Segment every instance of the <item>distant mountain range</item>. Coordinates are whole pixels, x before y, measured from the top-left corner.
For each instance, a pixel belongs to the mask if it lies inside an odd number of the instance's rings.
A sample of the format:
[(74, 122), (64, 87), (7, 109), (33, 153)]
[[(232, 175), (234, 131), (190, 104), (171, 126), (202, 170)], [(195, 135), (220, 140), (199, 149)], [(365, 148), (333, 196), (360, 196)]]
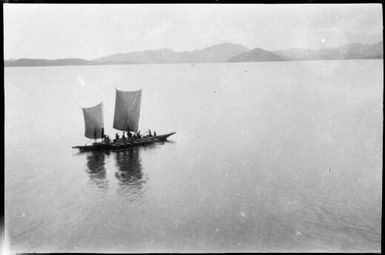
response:
[(6, 67), (7, 66), (55, 66), (76, 65), (89, 65), (98, 64), (93, 61), (86, 60), (78, 58), (57, 59), (53, 60), (47, 59), (35, 59), (21, 58), (23, 59), (9, 60), (4, 62)]
[(140, 64), (167, 63), (190, 63), (213, 62), (225, 62), (232, 57), (242, 53), (248, 51), (249, 49), (243, 46), (235, 44), (227, 43), (224, 43), (217, 45), (198, 50), (177, 52), (170, 49), (146, 50), (148, 51), (132, 52), (126, 53), (124, 54), (120, 53), (99, 58), (92, 60), (99, 63), (132, 62)]
[(26, 58), (7, 60), (3, 61), (5, 66), (52, 66), (75, 65), (99, 65), (122, 64), (144, 64), (167, 63), (196, 63), (219, 62), (254, 62), (277, 61), (319, 60), (357, 59), (378, 59), (383, 58), (383, 41), (375, 44), (351, 44), (333, 48), (326, 48), (318, 50), (303, 49), (297, 48), (269, 51), (259, 48), (249, 49), (241, 45), (229, 43), (224, 43), (197, 50), (179, 52), (169, 49), (161, 49), (115, 54), (99, 58), (88, 60), (78, 58), (56, 59), (30, 59)]
[(318, 50), (298, 49), (289, 49), (273, 51), (272, 52), (286, 59), (291, 60), (322, 60), (345, 59), (374, 59), (383, 58), (383, 42), (379, 42), (379, 43), (367, 45), (363, 44), (350, 44), (338, 47), (332, 48), (326, 48)]

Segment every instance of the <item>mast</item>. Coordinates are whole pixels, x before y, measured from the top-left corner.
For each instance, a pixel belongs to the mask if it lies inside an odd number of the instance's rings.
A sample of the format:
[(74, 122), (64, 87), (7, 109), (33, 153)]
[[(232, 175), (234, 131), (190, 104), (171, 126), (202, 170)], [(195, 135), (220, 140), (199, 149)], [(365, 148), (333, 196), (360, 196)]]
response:
[(134, 91), (121, 91), (116, 88), (116, 94), (115, 107), (113, 128), (123, 131), (130, 131), (137, 132), (138, 128), (140, 112), (141, 98), (141, 94), (142, 90)]
[(82, 108), (84, 117), (85, 125), (85, 137), (92, 139), (102, 138), (102, 132), (104, 132), (103, 110), (103, 104), (102, 102), (94, 106), (86, 108)]

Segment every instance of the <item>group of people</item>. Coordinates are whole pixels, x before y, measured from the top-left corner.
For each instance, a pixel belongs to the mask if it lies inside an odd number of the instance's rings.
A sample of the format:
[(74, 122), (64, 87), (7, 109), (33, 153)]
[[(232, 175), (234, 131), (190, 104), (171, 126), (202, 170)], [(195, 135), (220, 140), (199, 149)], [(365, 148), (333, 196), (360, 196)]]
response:
[[(143, 138), (156, 136), (156, 131), (152, 131), (154, 132), (152, 134), (150, 129), (148, 132), (148, 135), (142, 136), (139, 131), (135, 133), (134, 134), (129, 131), (127, 131), (127, 136), (126, 138), (124, 131), (121, 138), (120, 138), (118, 133), (115, 134), (115, 139), (112, 141), (114, 142), (130, 140), (135, 139), (139, 139)], [(104, 128), (102, 128), (101, 131), (101, 136), (104, 142), (106, 143), (110, 143), (111, 141), (109, 137), (109, 136), (104, 134)], [(97, 139), (97, 135), (96, 128), (94, 134), (95, 139)]]
[(127, 138), (124, 133), (123, 133), (121, 138), (120, 138), (118, 133), (115, 134), (115, 138), (114, 142), (117, 141), (122, 140), (124, 141), (128, 139), (137, 139), (141, 138), (140, 131), (138, 133), (134, 134), (130, 133), (132, 132), (127, 132)]
[(127, 132), (127, 137), (124, 132), (121, 137), (120, 137), (118, 133), (115, 134), (115, 140), (114, 138), (113, 142), (122, 141), (132, 140), (144, 138), (149, 137), (156, 136), (156, 132), (151, 133), (151, 130), (149, 130), (148, 133), (148, 135), (142, 136), (140, 132), (141, 131), (139, 131), (135, 133)]

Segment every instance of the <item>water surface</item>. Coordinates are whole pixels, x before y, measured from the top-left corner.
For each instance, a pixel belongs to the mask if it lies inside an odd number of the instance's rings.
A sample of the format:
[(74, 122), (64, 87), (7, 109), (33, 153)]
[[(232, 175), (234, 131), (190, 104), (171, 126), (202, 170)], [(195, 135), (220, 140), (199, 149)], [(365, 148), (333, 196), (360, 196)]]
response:
[[(349, 60), (345, 61), (309, 61), (289, 62), (139, 65), (41, 67), (5, 68), (5, 217), (6, 231), (12, 251), (56, 252), (64, 251), (99, 252), (300, 251), (380, 251), (381, 221), (383, 98), (382, 60)], [(155, 129), (158, 134), (176, 131), (169, 142), (130, 150), (105, 153), (79, 153), (70, 147), (91, 142), (85, 138), (82, 112), (79, 105), (90, 105), (104, 101), (105, 132), (114, 137), (112, 126), (115, 95), (114, 87), (125, 90), (143, 89), (140, 130)]]

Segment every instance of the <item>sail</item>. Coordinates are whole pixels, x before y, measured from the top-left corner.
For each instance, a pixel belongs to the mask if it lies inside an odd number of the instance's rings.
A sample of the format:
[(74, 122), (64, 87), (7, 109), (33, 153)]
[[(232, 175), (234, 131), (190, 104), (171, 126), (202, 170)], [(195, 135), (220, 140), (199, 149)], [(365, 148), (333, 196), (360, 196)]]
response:
[(134, 91), (121, 91), (116, 89), (116, 97), (115, 106), (114, 121), (113, 128), (123, 131), (128, 131), (126, 130), (137, 132), (139, 120), (141, 99), (141, 94), (142, 90)]
[(92, 107), (86, 108), (82, 108), (84, 116), (85, 124), (85, 135), (86, 137), (91, 139), (98, 138), (102, 138), (102, 128), (104, 132), (103, 115), (103, 103), (101, 103), (97, 105)]

